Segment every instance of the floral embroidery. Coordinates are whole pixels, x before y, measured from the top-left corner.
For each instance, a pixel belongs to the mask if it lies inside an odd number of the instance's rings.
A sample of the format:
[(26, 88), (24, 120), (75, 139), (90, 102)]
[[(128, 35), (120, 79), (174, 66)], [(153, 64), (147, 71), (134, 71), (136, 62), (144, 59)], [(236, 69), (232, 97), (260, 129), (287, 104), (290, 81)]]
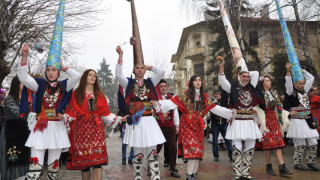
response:
[(8, 150), (7, 155), (10, 155), (8, 157), (9, 161), (15, 162), (14, 161), (19, 159), (19, 154), (21, 154), (21, 151), (17, 151), (16, 146), (14, 146)]

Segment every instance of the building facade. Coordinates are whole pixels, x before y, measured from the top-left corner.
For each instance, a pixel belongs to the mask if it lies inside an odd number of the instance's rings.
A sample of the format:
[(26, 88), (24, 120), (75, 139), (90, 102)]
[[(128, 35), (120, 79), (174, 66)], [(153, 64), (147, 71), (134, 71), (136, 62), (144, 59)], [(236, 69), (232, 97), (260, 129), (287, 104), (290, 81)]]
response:
[[(185, 28), (184, 27), (179, 43), (177, 52), (172, 55), (171, 61), (174, 65), (172, 70), (176, 73), (174, 76), (176, 93), (179, 93), (188, 88), (188, 81), (193, 74), (199, 74), (204, 78), (205, 90), (209, 92), (218, 86), (218, 84), (213, 84), (212, 79), (213, 77), (217, 76), (218, 72), (206, 73), (210, 67), (209, 59), (213, 59), (212, 55), (212, 50), (209, 46), (210, 43), (216, 40), (218, 34), (214, 32), (212, 33), (208, 26), (208, 21), (202, 21)], [(244, 37), (249, 44), (249, 46), (255, 50), (261, 62), (261, 66), (264, 67), (261, 71), (261, 75), (270, 75), (272, 68), (272, 57), (278, 53), (286, 53), (286, 48), (279, 21), (277, 20), (266, 18), (253, 18), (243, 17), (241, 20)], [(303, 22), (304, 29), (307, 35), (308, 49), (314, 64), (318, 71), (320, 72), (320, 21), (312, 21), (310, 22)], [(298, 39), (295, 21), (288, 21), (287, 24), (298, 56), (302, 67), (305, 67), (305, 58), (302, 45), (302, 41)], [(251, 61), (254, 59), (249, 55), (246, 56), (246, 61)], [(216, 19), (215, 21), (221, 21), (221, 19)]]

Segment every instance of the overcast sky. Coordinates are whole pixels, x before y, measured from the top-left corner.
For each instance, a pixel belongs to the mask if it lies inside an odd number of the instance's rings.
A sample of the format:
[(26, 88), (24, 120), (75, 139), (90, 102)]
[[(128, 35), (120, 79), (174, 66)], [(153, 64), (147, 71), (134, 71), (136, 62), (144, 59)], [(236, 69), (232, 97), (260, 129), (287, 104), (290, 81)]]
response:
[[(199, 17), (197, 18), (192, 15), (188, 15), (185, 8), (181, 7), (180, 0), (135, 0), (136, 8), (142, 43), (145, 64), (150, 65), (154, 65), (158, 61), (164, 61), (169, 64), (171, 57), (177, 50), (183, 28), (200, 21)], [(94, 31), (83, 33), (79, 40), (85, 43), (85, 46), (77, 56), (78, 65), (83, 65), (88, 68), (98, 69), (103, 57), (104, 57), (114, 70), (118, 57), (118, 55), (115, 50), (117, 45), (129, 40), (132, 35), (132, 27), (130, 3), (126, 0), (109, 0), (104, 3), (110, 8), (110, 12), (104, 16), (104, 22)], [(129, 44), (121, 46), (124, 51), (124, 71), (125, 75), (129, 76), (132, 70), (133, 60), (133, 47)]]

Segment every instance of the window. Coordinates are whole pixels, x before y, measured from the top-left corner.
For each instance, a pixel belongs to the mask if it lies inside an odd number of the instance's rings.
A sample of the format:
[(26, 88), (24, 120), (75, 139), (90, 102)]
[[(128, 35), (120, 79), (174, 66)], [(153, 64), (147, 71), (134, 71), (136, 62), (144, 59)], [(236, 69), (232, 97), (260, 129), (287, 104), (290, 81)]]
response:
[(259, 45), (258, 36), (258, 32), (256, 31), (252, 31), (250, 32), (249, 33), (249, 45), (252, 46), (258, 46)]
[(204, 77), (204, 63), (198, 63), (200, 64), (195, 64), (194, 67), (194, 74), (200, 75), (203, 79)]
[(198, 34), (194, 35), (193, 39), (194, 37), (194, 43), (196, 48), (200, 48), (201, 46), (201, 34)]

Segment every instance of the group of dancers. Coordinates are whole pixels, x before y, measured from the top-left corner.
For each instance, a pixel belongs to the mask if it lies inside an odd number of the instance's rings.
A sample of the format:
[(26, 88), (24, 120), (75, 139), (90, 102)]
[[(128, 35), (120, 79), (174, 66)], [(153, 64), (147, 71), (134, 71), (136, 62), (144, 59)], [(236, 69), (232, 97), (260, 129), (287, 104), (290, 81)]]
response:
[[(102, 166), (108, 163), (104, 126), (108, 124), (114, 127), (120, 122), (127, 122), (123, 138), (123, 143), (133, 147), (133, 179), (142, 180), (142, 165), (145, 154), (148, 161), (148, 169), (152, 180), (160, 180), (158, 153), (163, 145), (170, 146), (168, 153), (171, 177), (181, 177), (175, 166), (176, 155), (187, 160), (187, 168), (186, 179), (191, 180), (197, 179), (199, 163), (203, 159), (204, 151), (204, 134), (205, 122), (203, 118), (209, 111), (219, 118), (227, 119), (227, 128), (224, 136), (228, 141), (229, 157), (232, 161), (233, 179), (256, 179), (249, 174), (254, 153), (256, 140), (260, 139), (266, 152), (267, 170), (268, 174), (274, 174), (271, 163), (271, 150), (274, 149), (277, 157), (280, 175), (288, 175), (292, 174), (286, 167), (282, 155), (281, 149), (285, 147), (282, 133), (287, 130), (287, 137), (293, 139), (295, 149), (294, 156), (294, 168), (300, 170), (308, 169), (302, 165), (303, 153), (307, 151), (308, 168), (315, 171), (319, 171), (319, 167), (315, 163), (317, 152), (319, 135), (316, 129), (317, 125), (315, 117), (319, 118), (319, 106), (310, 110), (310, 101), (308, 93), (312, 86), (314, 78), (310, 73), (300, 68), (298, 58), (289, 56), (290, 62), (286, 65), (287, 73), (285, 77), (286, 96), (282, 107), (278, 94), (271, 86), (271, 80), (269, 76), (263, 76), (259, 78), (259, 72), (248, 70), (226, 12), (221, 1), (219, 1), (221, 13), (237, 70), (238, 83), (230, 83), (224, 74), (224, 57), (218, 56), (219, 68), (218, 81), (223, 90), (230, 95), (229, 106), (224, 106), (210, 100), (204, 90), (203, 76), (194, 75), (190, 78), (188, 89), (173, 97), (166, 94), (166, 83), (162, 78), (165, 72), (157, 67), (144, 65), (141, 42), (135, 9), (134, 0), (131, 0), (133, 27), (133, 35), (134, 63), (133, 70), (134, 78), (123, 76), (123, 51), (119, 45), (116, 50), (119, 56), (115, 75), (120, 85), (118, 96), (118, 105), (122, 116), (110, 112), (106, 96), (101, 90), (96, 71), (92, 69), (86, 70), (82, 76), (74, 69), (64, 66), (61, 60), (62, 31), (65, 1), (61, 0), (53, 37), (51, 43), (45, 71), (45, 78), (36, 78), (28, 75), (28, 64), (27, 60), (29, 49), (27, 44), (22, 47), (22, 59), (18, 67), (18, 76), (13, 79), (10, 92), (5, 111), (8, 117), (27, 119), (30, 134), (23, 145), (31, 149), (28, 168), (24, 165), (17, 165), (14, 170), (1, 171), (2, 179), (14, 179), (26, 173), (26, 180), (40, 179), (45, 159), (44, 154), (48, 150), (48, 179), (57, 179), (59, 170), (59, 159), (62, 152), (69, 151), (67, 168), (81, 170), (82, 179), (87, 180), (92, 178), (96, 180), (102, 179)], [(9, 159), (0, 158), (2, 169), (10, 169), (8, 162), (19, 158), (20, 146), (6, 147), (6, 134), (4, 129), (1, 133), (1, 153), (11, 148), (12, 152)], [(66, 72), (70, 78), (63, 80), (58, 80), (61, 71)], [(144, 79), (146, 71), (153, 71), (153, 77)], [(285, 38), (291, 38), (284, 33), (288, 33), (286, 26), (282, 26)], [(178, 148), (176, 142), (176, 133), (179, 133), (178, 140)], [(292, 53), (292, 47), (288, 47), (288, 53)], [(277, 2), (280, 18), (282, 13)], [(78, 87), (73, 90), (78, 82)], [(181, 113), (180, 119), (178, 109)]]

